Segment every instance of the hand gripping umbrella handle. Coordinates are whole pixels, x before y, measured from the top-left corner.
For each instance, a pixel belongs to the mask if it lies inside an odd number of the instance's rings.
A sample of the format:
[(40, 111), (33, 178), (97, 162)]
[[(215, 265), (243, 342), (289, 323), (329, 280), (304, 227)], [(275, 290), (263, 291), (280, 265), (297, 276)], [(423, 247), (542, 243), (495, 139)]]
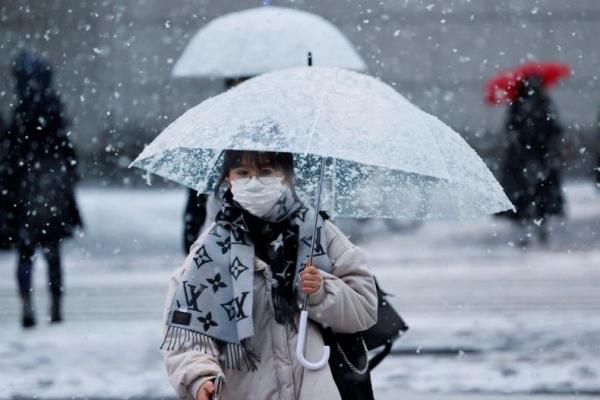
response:
[(317, 370), (322, 368), (327, 365), (330, 354), (330, 346), (323, 346), (323, 354), (320, 360), (316, 362), (307, 361), (304, 355), (307, 327), (308, 314), (306, 310), (301, 311), (296, 350), (296, 356), (300, 364), (307, 369), (312, 370)]

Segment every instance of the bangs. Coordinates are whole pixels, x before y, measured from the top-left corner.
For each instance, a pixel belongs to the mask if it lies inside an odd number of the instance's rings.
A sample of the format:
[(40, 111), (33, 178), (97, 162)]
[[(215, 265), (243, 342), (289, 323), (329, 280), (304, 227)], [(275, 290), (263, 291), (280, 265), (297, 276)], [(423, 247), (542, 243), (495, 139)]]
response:
[(279, 169), (287, 173), (293, 170), (293, 155), (290, 153), (266, 152), (235, 150), (229, 150), (224, 153), (223, 170), (228, 172), (229, 170), (243, 166), (258, 167), (271, 167), (275, 169)]

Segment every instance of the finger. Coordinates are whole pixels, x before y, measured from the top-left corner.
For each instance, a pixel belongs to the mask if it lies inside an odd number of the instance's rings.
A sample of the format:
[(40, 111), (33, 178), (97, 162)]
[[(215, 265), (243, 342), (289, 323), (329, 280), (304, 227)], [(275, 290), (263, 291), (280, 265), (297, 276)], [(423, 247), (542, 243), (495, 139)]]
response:
[(318, 273), (314, 274), (316, 273), (306, 272), (304, 272), (300, 274), (300, 278), (303, 280), (308, 279), (315, 279), (313, 278), (320, 275)]
[(303, 275), (307, 278), (320, 278), (321, 275), (319, 271), (315, 270), (314, 272), (307, 272)]
[(319, 285), (313, 284), (306, 284), (302, 286), (303, 291), (315, 291), (319, 289)]
[(320, 282), (316, 281), (312, 281), (310, 282), (306, 282), (306, 285), (310, 287), (317, 288), (321, 287), (320, 286)]
[(211, 394), (213, 393), (214, 389), (213, 385), (211, 381), (207, 381), (209, 382), (204, 383), (198, 391), (197, 400), (209, 400)]
[(322, 282), (320, 280), (311, 278), (308, 278), (299, 283), (301, 284), (304, 285), (318, 285)]
[(316, 276), (308, 276), (310, 277), (305, 277), (302, 282), (303, 283), (309, 283), (316, 284), (320, 283), (320, 277)]
[(301, 275), (309, 276), (320, 275), (319, 270), (315, 268), (310, 268), (312, 269), (307, 269), (302, 272)]
[(306, 282), (305, 281), (302, 285), (303, 288), (307, 288), (315, 286), (314, 285), (314, 283)]

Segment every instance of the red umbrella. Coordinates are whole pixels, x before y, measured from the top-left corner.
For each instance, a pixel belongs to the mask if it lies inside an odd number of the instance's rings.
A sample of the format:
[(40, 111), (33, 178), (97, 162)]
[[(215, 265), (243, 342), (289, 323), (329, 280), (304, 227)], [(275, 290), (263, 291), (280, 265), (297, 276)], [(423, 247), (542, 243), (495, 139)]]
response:
[(563, 77), (570, 75), (572, 69), (566, 64), (555, 61), (532, 61), (504, 71), (494, 76), (487, 81), (485, 85), (485, 102), (491, 105), (497, 105), (503, 103), (515, 101), (517, 96), (517, 90), (519, 82), (527, 78), (535, 75), (541, 78), (544, 87), (550, 87), (556, 84)]

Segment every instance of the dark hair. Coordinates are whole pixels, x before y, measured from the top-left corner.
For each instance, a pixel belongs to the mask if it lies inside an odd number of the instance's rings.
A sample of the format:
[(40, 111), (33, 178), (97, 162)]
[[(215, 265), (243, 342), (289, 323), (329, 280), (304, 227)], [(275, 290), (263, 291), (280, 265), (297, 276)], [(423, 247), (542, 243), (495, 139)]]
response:
[(226, 91), (247, 80), (252, 78), (252, 76), (242, 76), (238, 77), (230, 78), (225, 78), (224, 83)]
[(518, 98), (523, 99), (531, 97), (546, 97), (546, 92), (543, 85), (543, 80), (541, 76), (535, 75), (531, 75), (519, 81), (517, 88)]
[(268, 152), (245, 150), (224, 150), (222, 156), (223, 160), (220, 175), (215, 186), (215, 193), (218, 194), (223, 183), (231, 170), (238, 167), (245, 155), (249, 157), (252, 165), (267, 165), (276, 169), (282, 170), (286, 179), (291, 183), (293, 193), (294, 191), (293, 184), (294, 182), (294, 159), (292, 153), (284, 152)]

